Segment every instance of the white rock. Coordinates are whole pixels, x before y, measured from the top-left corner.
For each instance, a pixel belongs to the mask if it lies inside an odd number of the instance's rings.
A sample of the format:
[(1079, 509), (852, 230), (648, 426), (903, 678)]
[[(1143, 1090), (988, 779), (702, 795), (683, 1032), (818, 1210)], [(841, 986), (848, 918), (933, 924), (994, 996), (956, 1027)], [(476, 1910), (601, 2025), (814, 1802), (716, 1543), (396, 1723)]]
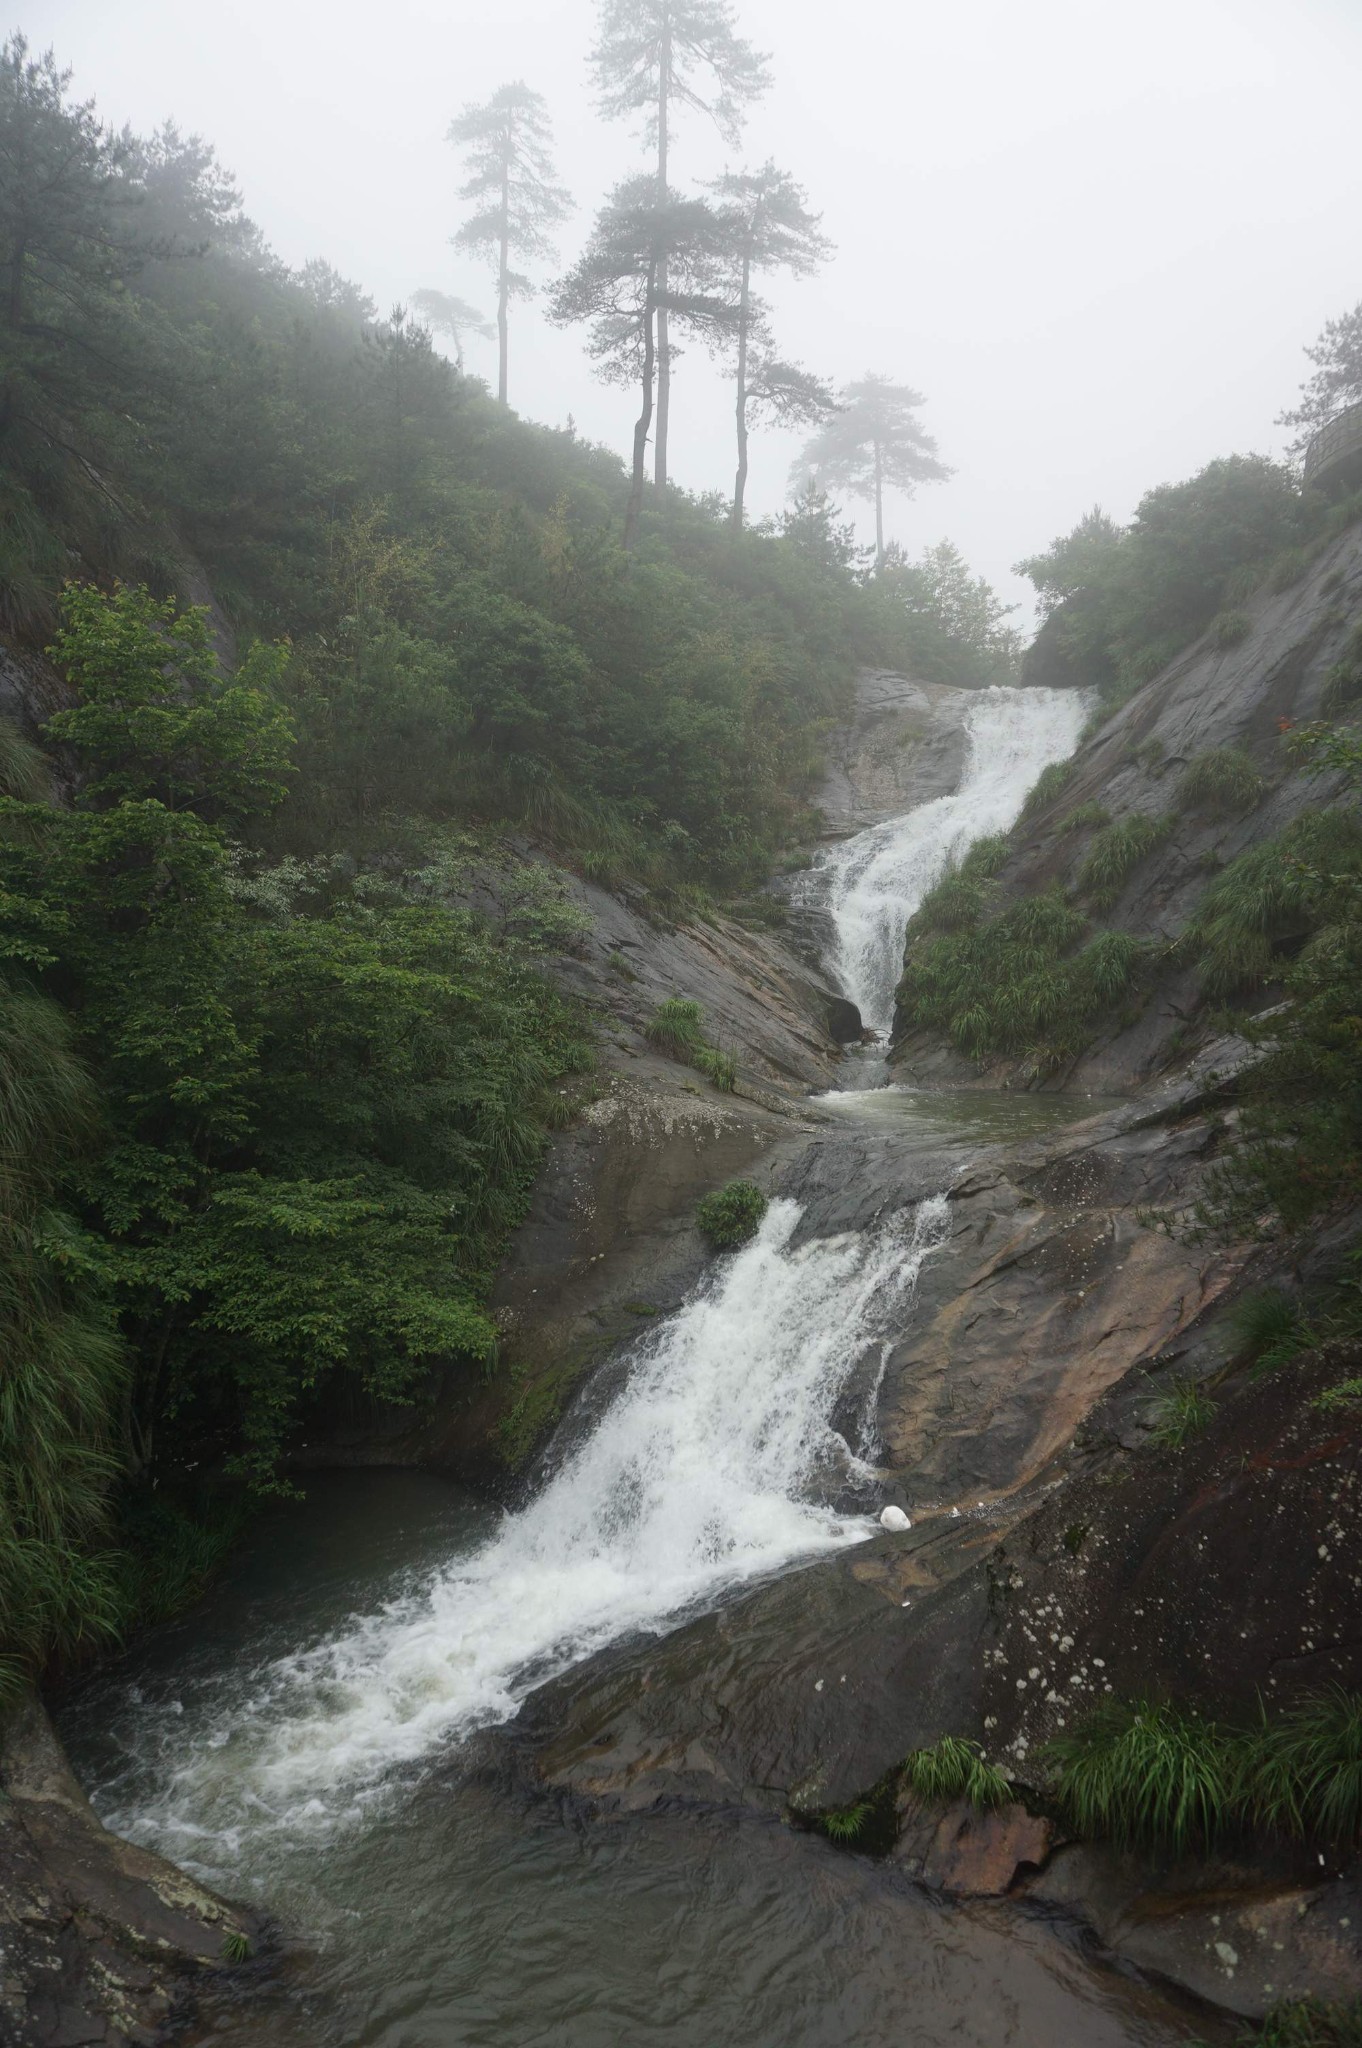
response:
[(880, 1513), (879, 1520), (882, 1527), (889, 1531), (900, 1532), (907, 1530), (911, 1527), (910, 1517), (897, 1505), (888, 1505)]

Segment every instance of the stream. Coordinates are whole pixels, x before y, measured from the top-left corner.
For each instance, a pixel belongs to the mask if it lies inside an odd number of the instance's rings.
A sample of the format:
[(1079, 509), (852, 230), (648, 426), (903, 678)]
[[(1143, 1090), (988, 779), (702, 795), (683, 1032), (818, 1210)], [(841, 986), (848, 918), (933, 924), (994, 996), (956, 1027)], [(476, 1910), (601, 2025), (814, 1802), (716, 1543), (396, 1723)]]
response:
[[(1059, 1930), (1002, 1909), (944, 1908), (887, 1869), (757, 1814), (630, 1818), (591, 1826), (515, 1792), (498, 1731), (544, 1681), (612, 1645), (671, 1630), (739, 1588), (866, 1540), (876, 1530), (875, 1397), (891, 1331), (908, 1317), (919, 1274), (945, 1236), (947, 1203), (936, 1194), (855, 1233), (801, 1240), (797, 1204), (774, 1200), (754, 1242), (715, 1263), (684, 1305), (633, 1343), (613, 1400), (567, 1419), (533, 1499), (503, 1513), (432, 1474), (379, 1472), (310, 1476), (306, 1502), (271, 1507), (212, 1601), (76, 1692), (59, 1719), (72, 1760), (110, 1828), (171, 1857), (228, 1894), (265, 1903), (295, 1943), (265, 1982), (215, 2000), (208, 2037), (241, 2048), (453, 2048), (467, 2044), (703, 2048), (935, 2047), (1124, 2048), (1186, 2039), (1185, 2023), (1159, 1995), (1094, 1963)], [(1036, 774), (1073, 747), (1084, 706), (1071, 693), (991, 690), (971, 709), (968, 762), (959, 792), (843, 843), (817, 869), (839, 934), (836, 971), (872, 1022), (887, 1022), (905, 918), (954, 854), (1013, 821)], [(823, 1108), (969, 1149), (1092, 1114), (1086, 1100), (935, 1096), (884, 1086), (881, 1062), (864, 1062), (872, 1094), (840, 1091)]]

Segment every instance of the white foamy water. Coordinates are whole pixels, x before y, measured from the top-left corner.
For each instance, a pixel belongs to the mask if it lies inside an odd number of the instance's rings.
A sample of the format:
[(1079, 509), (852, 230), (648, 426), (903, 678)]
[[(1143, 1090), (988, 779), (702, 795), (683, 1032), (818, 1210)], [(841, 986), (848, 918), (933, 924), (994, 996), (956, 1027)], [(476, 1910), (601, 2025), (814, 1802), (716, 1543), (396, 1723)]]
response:
[[(719, 1266), (708, 1285), (639, 1345), (624, 1388), (529, 1506), (507, 1517), (492, 1539), (322, 1640), (234, 1672), (193, 1695), (139, 1712), (128, 1771), (102, 1800), (108, 1825), (218, 1876), (233, 1866), (243, 1840), (310, 1837), (363, 1810), (398, 1766), (416, 1764), (464, 1732), (508, 1718), (533, 1686), (613, 1641), (636, 1631), (661, 1631), (729, 1587), (874, 1534), (874, 1522), (829, 1504), (868, 1477), (874, 1387), (924, 1261), (945, 1236), (947, 1203), (937, 1196), (866, 1231), (791, 1246), (801, 1211), (790, 1201), (774, 1202), (755, 1242)], [(853, 1400), (862, 1420), (850, 1443), (832, 1427), (839, 1401)]]
[(892, 1024), (895, 989), (901, 973), (906, 924), (934, 882), (980, 838), (1009, 828), (1017, 820), (1027, 794), (1044, 768), (1072, 754), (1088, 707), (1084, 692), (997, 686), (978, 693), (966, 716), (968, 752), (960, 789), (843, 841), (820, 856), (810, 883), (835, 920), (836, 944), (828, 967), (838, 985), (859, 1008), (866, 1026), (885, 1033)]

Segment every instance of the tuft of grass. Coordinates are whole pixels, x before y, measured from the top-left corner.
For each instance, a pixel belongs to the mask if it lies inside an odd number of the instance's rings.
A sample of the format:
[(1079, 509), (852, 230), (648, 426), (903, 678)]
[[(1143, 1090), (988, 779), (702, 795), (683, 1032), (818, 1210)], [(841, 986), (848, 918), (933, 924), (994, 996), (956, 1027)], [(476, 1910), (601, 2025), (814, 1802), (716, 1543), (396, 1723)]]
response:
[(1209, 1847), (1225, 1830), (1256, 1831), (1321, 1842), (1347, 1853), (1362, 1839), (1362, 1696), (1334, 1687), (1270, 1715), (1260, 1703), (1257, 1719), (1246, 1727), (1221, 1723), (1170, 1703), (1110, 1701), (1102, 1705), (1084, 1727), (1047, 1745), (1059, 1804), (1079, 1832), (1129, 1845), (1182, 1851)]
[(1181, 1379), (1160, 1393), (1153, 1404), (1153, 1440), (1166, 1448), (1180, 1450), (1190, 1438), (1202, 1432), (1214, 1418), (1215, 1406), (1199, 1386), (1190, 1380)]
[(1054, 1740), (1047, 1751), (1057, 1770), (1059, 1801), (1082, 1834), (1107, 1838), (1125, 1846), (1151, 1845), (1177, 1852), (1213, 1841), (1230, 1817), (1235, 1779), (1220, 1728), (1194, 1713), (1166, 1704), (1112, 1702), (1104, 1704), (1082, 1730)]
[(250, 1960), (253, 1951), (250, 1937), (241, 1929), (230, 1929), (222, 1936), (221, 1953), (224, 1960), (231, 1964), (240, 1964)]
[(1177, 796), (1181, 806), (1217, 817), (1228, 816), (1254, 808), (1262, 796), (1265, 781), (1243, 748), (1225, 747), (1203, 751), (1190, 760), (1178, 781)]
[(964, 1800), (977, 1807), (988, 1808), (1008, 1803), (1013, 1796), (1010, 1782), (1003, 1772), (987, 1761), (979, 1744), (967, 1739), (946, 1735), (931, 1747), (912, 1751), (901, 1766), (901, 1783), (924, 1801)]
[(1035, 816), (1055, 802), (1073, 776), (1075, 765), (1072, 759), (1049, 764), (1042, 772), (1026, 797), (1021, 813), (1021, 819), (1025, 821)]
[(1288, 547), (1279, 554), (1270, 565), (1267, 577), (1268, 588), (1274, 594), (1282, 594), (1300, 581), (1310, 564), (1310, 554), (1302, 547)]
[(1253, 627), (1251, 618), (1241, 610), (1226, 610), (1217, 615), (1211, 622), (1209, 632), (1214, 643), (1220, 650), (1227, 650), (1242, 644), (1252, 633)]
[(1238, 1352), (1246, 1353), (1260, 1371), (1274, 1369), (1311, 1345), (1311, 1334), (1303, 1321), (1297, 1301), (1282, 1289), (1270, 1286), (1248, 1293), (1236, 1303), (1230, 1318)]
[(861, 1801), (844, 1808), (828, 1810), (821, 1815), (819, 1823), (824, 1833), (833, 1841), (839, 1843), (851, 1843), (862, 1835), (873, 1811), (872, 1801)]
[(1315, 1839), (1349, 1849), (1362, 1835), (1362, 1697), (1335, 1686), (1271, 1718), (1260, 1704), (1259, 1721), (1234, 1743), (1238, 1776), (1237, 1797), (1244, 1812), (1254, 1824), (1282, 1834)]
[(662, 1001), (644, 1027), (644, 1036), (662, 1052), (702, 1073), (717, 1087), (725, 1092), (731, 1092), (736, 1082), (736, 1064), (733, 1057), (710, 1044), (703, 1033), (704, 1013), (699, 1001), (673, 997)]
[(1305, 814), (1283, 833), (1244, 852), (1211, 880), (1178, 945), (1200, 963), (1202, 992), (1213, 999), (1250, 991), (1272, 980), (1280, 971), (1275, 947), (1284, 942), (1305, 940), (1318, 920), (1321, 895), (1340, 875), (1357, 874), (1362, 867), (1362, 820), (1339, 809)]
[(1099, 828), (1109, 823), (1111, 813), (1097, 800), (1090, 800), (1070, 811), (1055, 827), (1057, 833), (1066, 835), (1079, 831)]
[(1170, 821), (1139, 812), (1120, 821), (1104, 826), (1095, 836), (1077, 876), (1077, 888), (1100, 909), (1108, 908), (1117, 901), (1133, 871), (1168, 834)]
[(767, 1197), (750, 1180), (737, 1180), (701, 1200), (696, 1211), (697, 1226), (709, 1244), (716, 1249), (730, 1249), (748, 1242), (756, 1235), (768, 1207)]
[(1362, 2048), (1362, 1998), (1335, 2003), (1308, 1997), (1303, 2000), (1281, 2003), (1271, 2008), (1261, 2023), (1250, 2025), (1236, 2036), (1236, 2048)]

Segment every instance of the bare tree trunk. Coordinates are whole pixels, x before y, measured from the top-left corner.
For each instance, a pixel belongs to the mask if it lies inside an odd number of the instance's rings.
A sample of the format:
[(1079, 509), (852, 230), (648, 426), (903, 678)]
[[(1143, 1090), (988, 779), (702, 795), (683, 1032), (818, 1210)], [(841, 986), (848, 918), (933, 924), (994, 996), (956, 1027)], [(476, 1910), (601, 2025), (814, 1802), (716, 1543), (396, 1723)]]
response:
[(744, 250), (738, 331), (737, 383), (735, 411), (738, 459), (735, 483), (732, 524), (734, 532), (741, 532), (744, 521), (745, 490), (748, 472), (747, 367), (750, 284), (750, 250)]
[[(668, 482), (668, 440), (670, 377), (670, 355), (667, 308), (665, 304), (668, 282), (665, 261), (658, 275), (659, 306), (657, 316), (657, 354), (658, 376), (655, 452), (655, 483), (660, 492)], [(658, 204), (665, 207), (668, 187), (668, 94), (670, 78), (671, 38), (669, 23), (664, 29), (659, 59), (658, 143)]]
[(508, 132), (507, 145), (502, 168), (501, 230), (499, 255), (497, 320), (499, 343), (499, 368), (498, 401), (504, 408), (508, 402), (509, 203), (510, 137)]
[(882, 462), (879, 441), (875, 442), (874, 457), (875, 510), (876, 520), (876, 568), (882, 567), (884, 558)]
[(632, 480), (626, 510), (623, 545), (626, 552), (631, 551), (635, 542), (642, 508), (645, 474), (647, 440), (653, 417), (655, 361), (654, 328), (658, 271), (657, 260), (655, 256), (649, 263), (645, 301), (644, 354), (642, 376), (642, 408), (634, 430)]

